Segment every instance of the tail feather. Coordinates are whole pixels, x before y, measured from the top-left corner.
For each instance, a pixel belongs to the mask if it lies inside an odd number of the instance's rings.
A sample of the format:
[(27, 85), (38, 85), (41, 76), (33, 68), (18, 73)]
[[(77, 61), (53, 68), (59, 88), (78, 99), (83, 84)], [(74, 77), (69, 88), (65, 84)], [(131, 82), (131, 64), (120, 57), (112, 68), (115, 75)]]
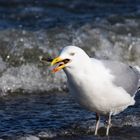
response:
[(134, 66), (132, 67), (134, 71), (138, 74), (138, 75), (140, 79), (140, 67), (138, 66)]
[(140, 90), (140, 67), (139, 66), (135, 66), (133, 67), (138, 74), (139, 78), (138, 91)]

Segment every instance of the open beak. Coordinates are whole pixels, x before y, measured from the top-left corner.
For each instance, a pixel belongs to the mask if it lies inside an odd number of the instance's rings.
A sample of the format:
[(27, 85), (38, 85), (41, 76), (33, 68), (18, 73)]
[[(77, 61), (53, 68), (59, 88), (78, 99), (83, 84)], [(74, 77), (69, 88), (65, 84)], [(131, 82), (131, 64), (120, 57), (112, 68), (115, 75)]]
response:
[(63, 59), (60, 57), (56, 57), (56, 58), (52, 60), (51, 65), (52, 66), (56, 65), (55, 69), (54, 67), (52, 71), (53, 73), (58, 71), (66, 67), (66, 64), (71, 60), (67, 59)]

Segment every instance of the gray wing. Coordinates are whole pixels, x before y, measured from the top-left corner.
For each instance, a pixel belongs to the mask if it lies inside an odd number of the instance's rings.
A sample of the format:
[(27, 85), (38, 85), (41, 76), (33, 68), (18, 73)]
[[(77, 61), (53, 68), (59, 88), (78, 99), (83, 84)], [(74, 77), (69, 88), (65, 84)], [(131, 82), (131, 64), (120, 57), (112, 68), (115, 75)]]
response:
[(134, 96), (138, 89), (139, 79), (139, 74), (136, 70), (136, 69), (130, 66), (120, 62), (107, 60), (101, 60), (102, 64), (103, 63), (105, 67), (110, 69), (111, 74), (113, 74), (115, 76), (114, 83), (116, 85), (123, 88), (132, 96)]

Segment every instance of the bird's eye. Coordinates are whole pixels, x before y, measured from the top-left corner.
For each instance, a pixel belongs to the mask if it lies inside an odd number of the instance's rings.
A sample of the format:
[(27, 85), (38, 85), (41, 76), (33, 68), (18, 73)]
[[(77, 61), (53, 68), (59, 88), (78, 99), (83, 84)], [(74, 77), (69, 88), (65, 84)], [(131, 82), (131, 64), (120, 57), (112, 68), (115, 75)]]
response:
[(70, 55), (73, 56), (76, 54), (73, 52), (71, 52)]

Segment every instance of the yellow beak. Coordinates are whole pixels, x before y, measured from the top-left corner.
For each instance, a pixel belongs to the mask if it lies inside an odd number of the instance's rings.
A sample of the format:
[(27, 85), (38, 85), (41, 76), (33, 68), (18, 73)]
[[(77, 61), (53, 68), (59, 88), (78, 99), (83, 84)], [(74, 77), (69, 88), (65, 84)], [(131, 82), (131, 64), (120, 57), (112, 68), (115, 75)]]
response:
[(56, 66), (52, 71), (53, 73), (58, 71), (64, 68), (65, 67), (65, 63), (64, 63), (62, 58), (58, 57), (56, 57), (56, 58), (52, 60), (51, 65), (52, 66), (56, 65), (54, 64), (59, 64), (57, 65)]

